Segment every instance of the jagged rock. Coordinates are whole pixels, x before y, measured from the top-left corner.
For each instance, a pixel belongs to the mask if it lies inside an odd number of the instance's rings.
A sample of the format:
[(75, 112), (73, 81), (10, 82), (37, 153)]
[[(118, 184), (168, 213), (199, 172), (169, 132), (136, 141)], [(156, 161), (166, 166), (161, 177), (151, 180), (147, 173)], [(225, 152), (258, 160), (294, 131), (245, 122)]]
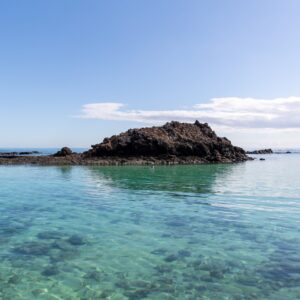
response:
[(54, 154), (55, 157), (62, 157), (67, 156), (73, 154), (72, 150), (71, 149), (67, 147), (63, 147), (61, 150)]
[(271, 149), (263, 149), (259, 150), (249, 151), (245, 152), (248, 154), (272, 154), (273, 152), (273, 150)]
[(198, 120), (193, 124), (172, 121), (160, 127), (156, 127), (135, 129), (131, 129), (126, 132), (104, 139), (102, 143), (93, 146), (89, 151), (82, 153), (75, 153), (69, 148), (65, 147), (53, 155), (44, 155), (22, 156), (18, 155), (10, 156), (0, 156), (0, 165), (15, 165), (26, 164), (49, 165), (121, 165), (169, 165), (184, 164), (219, 163), (241, 162), (252, 159), (246, 155), (246, 152), (241, 148), (233, 146), (227, 138), (218, 137), (215, 132), (211, 129), (207, 123), (201, 124)]
[(244, 150), (238, 147), (233, 146), (227, 138), (221, 138), (217, 136), (215, 132), (211, 129), (207, 123), (201, 124), (198, 120), (194, 124), (186, 123), (182, 123), (173, 121), (160, 127), (156, 127), (136, 129), (131, 129), (126, 132), (104, 139), (102, 143), (92, 146), (92, 149), (84, 153), (84, 156), (88, 158), (99, 157), (153, 157), (158, 158), (167, 157), (175, 159), (185, 157), (196, 157), (200, 158), (205, 162), (234, 162), (247, 160), (248, 158)]

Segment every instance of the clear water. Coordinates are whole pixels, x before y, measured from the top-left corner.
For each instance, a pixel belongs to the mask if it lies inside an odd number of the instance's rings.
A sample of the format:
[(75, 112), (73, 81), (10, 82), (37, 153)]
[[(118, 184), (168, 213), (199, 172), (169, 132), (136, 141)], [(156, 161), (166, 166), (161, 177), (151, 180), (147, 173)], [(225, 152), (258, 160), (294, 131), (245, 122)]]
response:
[(262, 299), (291, 300), (300, 299), (300, 154), (264, 156), (267, 161), (254, 161), (241, 164), (163, 167), (70, 167), (0, 166), (0, 299), (131, 299), (191, 299), (213, 300)]

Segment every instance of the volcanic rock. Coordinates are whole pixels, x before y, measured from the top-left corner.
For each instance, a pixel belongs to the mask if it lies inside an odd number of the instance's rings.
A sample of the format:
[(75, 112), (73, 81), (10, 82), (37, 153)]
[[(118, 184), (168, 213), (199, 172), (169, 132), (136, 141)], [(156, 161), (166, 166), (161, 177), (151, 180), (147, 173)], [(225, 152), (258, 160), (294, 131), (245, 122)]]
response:
[(259, 150), (249, 151), (245, 152), (248, 154), (272, 154), (273, 152), (273, 150), (271, 149), (263, 149)]
[(4, 156), (0, 154), (0, 165), (16, 165), (25, 164), (62, 166), (69, 165), (95, 165), (99, 166), (110, 165), (167, 165), (184, 164), (219, 163), (242, 162), (253, 158), (248, 157), (243, 149), (232, 145), (230, 141), (226, 138), (218, 137), (215, 132), (211, 129), (207, 123), (202, 124), (197, 121), (193, 124), (189, 123), (182, 123), (173, 121), (160, 127), (156, 127), (135, 129), (131, 129), (123, 133), (104, 139), (102, 143), (94, 145), (90, 150), (83, 153), (75, 153), (69, 148), (65, 147), (53, 155), (14, 155)]
[(27, 151), (25, 152), (0, 152), (0, 157), (3, 158), (13, 158), (17, 156), (22, 156), (26, 155), (39, 154), (39, 152), (37, 151)]
[(91, 150), (84, 153), (84, 157), (88, 158), (121, 157), (125, 158), (130, 157), (150, 157), (164, 159), (168, 158), (179, 159), (190, 157), (194, 157), (203, 162), (232, 162), (245, 161), (249, 159), (244, 150), (241, 148), (233, 146), (227, 138), (218, 137), (215, 132), (211, 129), (207, 123), (201, 124), (198, 120), (193, 124), (173, 121), (160, 127), (156, 127), (135, 129), (131, 129), (118, 135), (115, 135), (110, 138), (105, 138), (102, 143), (93, 145)]
[(63, 147), (61, 150), (54, 154), (55, 157), (64, 157), (70, 155), (74, 154), (73, 153), (71, 149), (67, 147)]

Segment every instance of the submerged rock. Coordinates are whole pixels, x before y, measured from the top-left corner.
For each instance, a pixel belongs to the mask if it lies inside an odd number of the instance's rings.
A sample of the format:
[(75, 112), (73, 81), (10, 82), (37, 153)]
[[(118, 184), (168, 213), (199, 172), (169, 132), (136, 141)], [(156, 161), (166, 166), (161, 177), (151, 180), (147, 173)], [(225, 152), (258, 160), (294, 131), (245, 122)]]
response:
[(187, 250), (179, 250), (177, 254), (179, 258), (184, 258), (189, 257), (191, 256), (191, 252)]
[(100, 282), (103, 277), (103, 276), (102, 272), (95, 270), (87, 272), (84, 276), (85, 279), (92, 280), (98, 282)]
[(38, 233), (37, 237), (40, 239), (46, 239), (44, 240), (51, 239), (59, 239), (63, 237), (64, 235), (64, 234), (58, 231), (45, 231)]
[(1, 235), (5, 236), (6, 237), (10, 237), (16, 234), (20, 234), (21, 233), (25, 230), (26, 230), (26, 226), (18, 224), (9, 224), (5, 225), (1, 228), (0, 226), (0, 231)]
[[(209, 281), (213, 278), (218, 279), (222, 279), (226, 273), (227, 273), (231, 270), (230, 269), (229, 265), (224, 262), (219, 260), (209, 259), (198, 259), (200, 260), (196, 260), (190, 264), (188, 265), (191, 266), (197, 272), (201, 271), (205, 271), (209, 273), (209, 276), (207, 276), (207, 281)], [(204, 280), (202, 277), (200, 278)]]
[(64, 250), (52, 251), (50, 255), (50, 261), (53, 263), (65, 262), (65, 261), (74, 259), (74, 258), (78, 257), (80, 253), (75, 249), (71, 250)]
[(163, 254), (167, 253), (167, 249), (159, 248), (160, 249), (156, 249), (150, 252), (151, 254), (158, 255), (165, 255)]
[(20, 276), (19, 276), (15, 274), (13, 275), (9, 278), (7, 282), (9, 283), (7, 284), (16, 284), (20, 282), (21, 280)]
[(57, 266), (50, 266), (46, 268), (41, 272), (43, 273), (40, 273), (44, 276), (53, 276), (59, 274), (59, 268), (58, 270)]
[(75, 246), (80, 246), (85, 244), (86, 243), (84, 238), (78, 235), (72, 235), (68, 240), (69, 243)]
[(188, 223), (184, 218), (177, 217), (175, 218), (171, 217), (173, 218), (167, 218), (166, 222), (165, 223), (167, 226), (172, 227), (183, 227), (189, 224)]
[(211, 277), (218, 279), (222, 279), (224, 276), (224, 272), (221, 268), (221, 270), (215, 269), (216, 270), (211, 270), (209, 273)]
[(55, 240), (52, 245), (53, 248), (59, 249), (65, 251), (72, 251), (73, 247), (70, 244), (70, 243), (64, 240)]
[(170, 265), (168, 265), (164, 264), (160, 265), (155, 266), (154, 270), (155, 269), (157, 273), (162, 274), (168, 273), (172, 272), (172, 267), (168, 266)]
[(129, 300), (139, 300), (147, 297), (150, 292), (146, 289), (139, 289), (137, 290), (127, 291), (124, 293), (126, 297), (128, 297)]
[(174, 254), (172, 254), (170, 255), (164, 258), (166, 259), (163, 259), (167, 262), (172, 262), (177, 260), (178, 258), (178, 256)]
[(19, 254), (26, 255), (39, 256), (46, 255), (49, 253), (51, 246), (48, 244), (36, 242), (25, 242), (25, 243), (19, 246), (17, 246), (14, 248), (13, 249), (14, 252)]

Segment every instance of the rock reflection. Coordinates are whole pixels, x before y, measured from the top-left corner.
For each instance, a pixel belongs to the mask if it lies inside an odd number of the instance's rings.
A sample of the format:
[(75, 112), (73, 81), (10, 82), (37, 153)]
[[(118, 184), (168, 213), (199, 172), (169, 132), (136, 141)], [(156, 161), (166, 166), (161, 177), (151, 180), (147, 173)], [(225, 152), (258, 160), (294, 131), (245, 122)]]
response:
[(227, 176), (238, 168), (239, 164), (218, 164), (212, 165), (202, 164), (204, 165), (186, 166), (174, 166), (136, 167), (132, 166), (114, 167), (107, 167), (89, 168), (92, 179), (99, 183), (114, 187), (136, 190), (140, 190), (167, 191), (172, 192), (172, 197), (180, 196), (179, 192), (192, 193), (210, 193), (214, 190), (213, 187), (216, 181)]

